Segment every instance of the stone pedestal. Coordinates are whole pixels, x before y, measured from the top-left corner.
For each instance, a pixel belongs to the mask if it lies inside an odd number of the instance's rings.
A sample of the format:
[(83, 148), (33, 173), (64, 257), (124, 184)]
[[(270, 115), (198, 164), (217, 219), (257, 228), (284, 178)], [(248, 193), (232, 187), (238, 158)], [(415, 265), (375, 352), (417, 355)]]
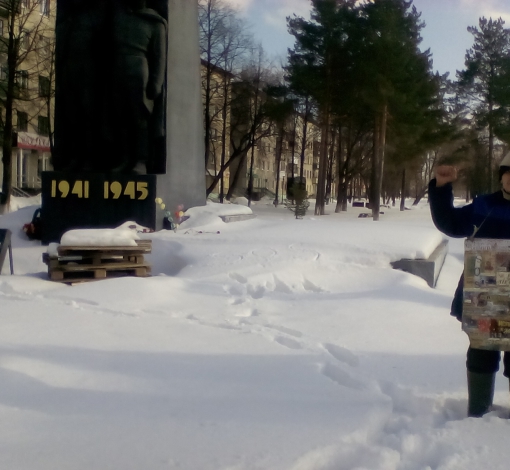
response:
[[(168, 66), (167, 89), (167, 143), (166, 174), (157, 176), (158, 182), (158, 197), (164, 201), (167, 210), (173, 213), (180, 204), (186, 209), (206, 204), (205, 188), (205, 178), (203, 108), (201, 93), (201, 85), (197, 2), (188, 0), (169, 0), (168, 21)], [(158, 209), (156, 222), (158, 230), (162, 228), (164, 212)]]
[(79, 228), (114, 228), (127, 221), (134, 221), (138, 224), (152, 229), (156, 228), (155, 216), (156, 180), (156, 175), (115, 175), (84, 173), (44, 172), (42, 176), (42, 205), (41, 210), (42, 232), (42, 243), (59, 242), (62, 234), (69, 230)]
[(444, 240), (427, 259), (403, 259), (391, 263), (392, 267), (415, 275), (427, 281), (428, 285), (433, 288), (434, 288), (444, 263), (446, 256), (448, 253), (448, 240)]

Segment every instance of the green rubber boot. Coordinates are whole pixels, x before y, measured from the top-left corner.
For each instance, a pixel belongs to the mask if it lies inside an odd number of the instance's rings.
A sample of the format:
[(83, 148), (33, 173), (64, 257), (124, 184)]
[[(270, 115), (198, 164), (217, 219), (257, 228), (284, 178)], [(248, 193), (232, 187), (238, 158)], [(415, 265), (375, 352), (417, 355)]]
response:
[(486, 374), (467, 371), (468, 395), (468, 417), (480, 417), (489, 412), (493, 402), (495, 383), (495, 374)]

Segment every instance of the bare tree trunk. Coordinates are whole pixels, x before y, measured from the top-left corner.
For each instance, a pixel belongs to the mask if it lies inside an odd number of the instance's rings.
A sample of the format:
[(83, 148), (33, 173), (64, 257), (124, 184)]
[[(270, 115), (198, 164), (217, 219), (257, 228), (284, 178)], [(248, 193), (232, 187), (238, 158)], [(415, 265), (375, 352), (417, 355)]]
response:
[(47, 95), (46, 100), (46, 110), (48, 118), (49, 124), (49, 133), (50, 153), (52, 157), (54, 154), (54, 132), (52, 124), (52, 108), (51, 104), (54, 97), (55, 91), (54, 84), (55, 86), (55, 40), (53, 40), (51, 44), (50, 54), (50, 58), (48, 62), (48, 77), (50, 85), (48, 97)]
[(336, 155), (337, 165), (337, 175), (338, 179), (337, 196), (337, 201), (335, 209), (335, 214), (345, 210), (344, 207), (344, 202), (347, 198), (347, 182), (345, 179), (345, 170), (342, 151), (343, 142), (342, 135), (342, 129), (340, 125), (339, 132), (339, 137), (337, 151)]
[(374, 157), (372, 171), (372, 182), (371, 187), (372, 199), (371, 204), (373, 220), (378, 222), (380, 213), (380, 201), (382, 189), (382, 185), (384, 166), (385, 145), (386, 135), (387, 113), (387, 106), (385, 103), (380, 114), (376, 115), (375, 121), (374, 138)]
[(2, 191), (0, 194), (0, 214), (8, 213), (10, 204), (12, 185), (12, 149), (13, 127), (13, 109), (14, 103), (15, 73), (18, 59), (17, 54), (16, 39), (14, 35), (15, 21), (15, 15), (11, 14), (9, 18), (9, 35), (7, 47), (7, 66), (8, 70), (6, 95), (4, 104), (5, 110), (5, 116), (3, 133), (2, 156), (3, 169), (2, 184)]
[[(379, 164), (378, 160), (380, 156), (379, 153), (379, 149), (380, 139), (379, 135), (380, 131), (380, 123), (377, 115), (375, 115), (374, 122), (373, 140), (372, 157), (371, 167), (370, 182), (369, 194), (370, 194), (369, 200), (373, 215), (376, 204), (376, 199), (381, 196), (377, 192), (376, 188), (378, 179), (378, 172)], [(377, 207), (377, 213), (379, 210)]]
[[(0, 194), (0, 214), (4, 214), (8, 212), (10, 203), (12, 186), (12, 145), (13, 127), (12, 123), (13, 105), (13, 92), (7, 92), (5, 103), (5, 116), (3, 136), (2, 155), (3, 170), (2, 183), (2, 191)], [(14, 89), (14, 77), (8, 79), (9, 82), (12, 80), (12, 84), (8, 83), (8, 88)]]
[[(225, 75), (224, 82), (224, 88), (223, 92), (224, 96), (222, 111), (222, 117), (221, 156), (221, 168), (225, 167), (226, 151), (227, 123), (227, 108), (229, 80)], [(220, 203), (224, 202), (225, 187), (224, 176), (224, 172), (222, 172), (220, 183)]]
[(226, 198), (230, 200), (233, 195), (234, 190), (237, 188), (238, 183), (240, 175), (243, 170), (245, 160), (246, 160), (247, 155), (248, 154), (244, 153), (243, 154), (240, 158), (239, 164), (230, 183)]
[[(292, 177), (294, 182), (295, 180), (295, 169), (294, 165), (295, 149), (296, 129), (297, 123), (297, 117), (295, 114), (294, 116), (293, 135), (292, 140), (294, 143), (294, 145), (292, 145), (291, 154), (291, 158), (292, 166), (291, 165), (292, 172)], [(283, 134), (281, 135), (282, 139), (282, 144), (283, 142)], [(283, 129), (282, 127), (282, 131), (283, 133)]]
[[(426, 186), (424, 186), (418, 194), (413, 202), (413, 206), (417, 206), (418, 204), (421, 200), (427, 193), (428, 191), (428, 187)], [(468, 202), (467, 200), (466, 202)]]
[(281, 155), (282, 154), (279, 154), (276, 161), (275, 176), (276, 181), (275, 188), (275, 198), (273, 202), (274, 206), (277, 207), (279, 203), (280, 178)]
[(308, 122), (309, 118), (310, 106), (309, 102), (310, 102), (308, 95), (305, 100), (305, 111), (304, 115), (302, 132), (303, 132), (301, 144), (300, 161), (300, 177), (302, 181), (304, 174), (304, 169), (305, 155), (307, 143)]
[(248, 207), (252, 206), (251, 205), (253, 193), (253, 179), (254, 157), (254, 153), (255, 147), (252, 143), (251, 154), (249, 172), (249, 178), (247, 191), (248, 195)]
[(331, 197), (331, 192), (333, 176), (333, 164), (335, 152), (334, 153), (336, 141), (336, 128), (332, 131), (331, 142), (330, 148), (328, 154), (328, 165), (326, 177), (326, 184), (325, 203), (328, 205)]
[[(230, 158), (229, 161), (225, 162), (221, 167), (220, 169), (214, 177), (213, 180), (209, 186), (206, 190), (206, 195), (209, 196), (216, 187), (223, 177), (226, 170), (236, 159), (237, 158)], [(240, 155), (239, 158), (241, 158)]]
[(282, 151), (284, 135), (284, 127), (282, 123), (278, 131), (277, 149), (276, 158), (276, 193), (275, 198), (273, 203), (276, 208), (279, 203), (278, 197), (279, 187), (279, 180), (280, 180), (279, 176), (281, 163)]
[[(258, 51), (256, 78), (255, 76), (255, 90), (253, 110), (252, 121), (254, 124), (258, 113), (259, 101), (259, 97), (261, 81), (262, 63), (262, 58), (263, 52), (260, 47)], [(248, 190), (248, 207), (250, 207), (252, 202), (253, 182), (254, 153), (254, 149), (256, 137), (256, 130), (254, 130), (252, 134), (252, 141), (251, 158), (249, 175)]]
[(321, 146), (319, 166), (319, 170), (317, 188), (315, 211), (315, 215), (324, 215), (325, 211), (325, 196), (326, 184), (328, 147), (329, 127), (329, 113), (325, 112), (323, 116), (323, 121), (321, 131)]
[(492, 123), (492, 119), (493, 107), (492, 103), (490, 103), (490, 109), (489, 113), (491, 121), (489, 124), (489, 138), (488, 161), (488, 187), (489, 193), (493, 192), (494, 188), (493, 177), (493, 170), (494, 148), (494, 127)]
[(400, 211), (404, 211), (405, 209), (405, 202), (406, 182), (406, 170), (405, 167), (402, 171), (401, 191)]

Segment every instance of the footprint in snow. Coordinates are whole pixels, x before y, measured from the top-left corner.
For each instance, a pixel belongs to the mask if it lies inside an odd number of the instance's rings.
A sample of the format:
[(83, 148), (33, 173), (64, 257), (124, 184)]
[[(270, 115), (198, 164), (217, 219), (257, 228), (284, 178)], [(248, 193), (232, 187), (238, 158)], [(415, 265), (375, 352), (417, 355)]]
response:
[(281, 280), (274, 276), (275, 288), (273, 289), (277, 292), (279, 292), (287, 294), (292, 294), (293, 292), (290, 286)]
[(297, 350), (299, 349), (303, 349), (303, 346), (304, 347), (302, 343), (294, 339), (281, 336), (275, 336), (274, 341), (288, 348)]
[(230, 295), (237, 296), (245, 295), (245, 287), (241, 285), (238, 284), (225, 287), (225, 291)]
[(204, 321), (198, 318), (192, 314), (186, 316), (187, 320), (195, 322), (199, 325), (205, 327), (224, 329), (231, 330), (242, 330), (241, 326), (231, 323), (215, 323)]
[(326, 362), (322, 369), (322, 373), (327, 377), (339, 385), (349, 388), (357, 390), (364, 390), (366, 387), (364, 383), (359, 379), (355, 378), (338, 366)]
[(234, 280), (242, 284), (246, 284), (247, 282), (247, 278), (238, 273), (232, 272), (230, 274), (229, 272), (229, 277)]
[(286, 327), (275, 325), (267, 324), (263, 325), (267, 328), (271, 329), (276, 330), (294, 337), (299, 338), (303, 336), (303, 335), (300, 331), (294, 330)]
[(334, 344), (326, 343), (322, 345), (333, 357), (339, 361), (351, 366), (355, 367), (359, 365), (359, 358), (346, 348)]
[(266, 291), (265, 287), (259, 285), (259, 286), (248, 285), (247, 290), (248, 293), (252, 298), (257, 299), (263, 298), (266, 292)]
[(316, 293), (320, 293), (327, 292), (307, 279), (304, 279), (303, 286), (305, 290)]
[(236, 317), (251, 317), (260, 315), (260, 313), (257, 309), (253, 309), (247, 308), (243, 310), (242, 310), (235, 314)]

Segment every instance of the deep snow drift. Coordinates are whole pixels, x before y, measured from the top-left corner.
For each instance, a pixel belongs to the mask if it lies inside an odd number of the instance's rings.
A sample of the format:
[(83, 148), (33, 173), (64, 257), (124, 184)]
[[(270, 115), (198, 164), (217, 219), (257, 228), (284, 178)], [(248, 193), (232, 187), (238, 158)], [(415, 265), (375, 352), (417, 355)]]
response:
[[(506, 469), (509, 426), (502, 409), (480, 419), (466, 418), (465, 355), (468, 341), (458, 322), (449, 315), (449, 305), (462, 268), (462, 240), (450, 240), (450, 252), (436, 289), (429, 288), (424, 280), (390, 268), (390, 262), (405, 257), (427, 257), (443, 237), (432, 225), (427, 205), (403, 213), (387, 207), (379, 222), (357, 217), (364, 209), (350, 208), (347, 214), (332, 214), (295, 220), (288, 210), (260, 203), (254, 206), (255, 219), (225, 225), (218, 216), (233, 207), (213, 205), (188, 211), (191, 216), (178, 230), (139, 235), (153, 240), (153, 277), (112, 279), (70, 286), (48, 281), (41, 255), (46, 248), (25, 238), (20, 227), (30, 220), (34, 206), (0, 217), (0, 227), (13, 230), (15, 276), (11, 276), (6, 261), (0, 280), (0, 468), (8, 470), (164, 470), (347, 470)], [(498, 374), (496, 404), (508, 406), (508, 381)]]

